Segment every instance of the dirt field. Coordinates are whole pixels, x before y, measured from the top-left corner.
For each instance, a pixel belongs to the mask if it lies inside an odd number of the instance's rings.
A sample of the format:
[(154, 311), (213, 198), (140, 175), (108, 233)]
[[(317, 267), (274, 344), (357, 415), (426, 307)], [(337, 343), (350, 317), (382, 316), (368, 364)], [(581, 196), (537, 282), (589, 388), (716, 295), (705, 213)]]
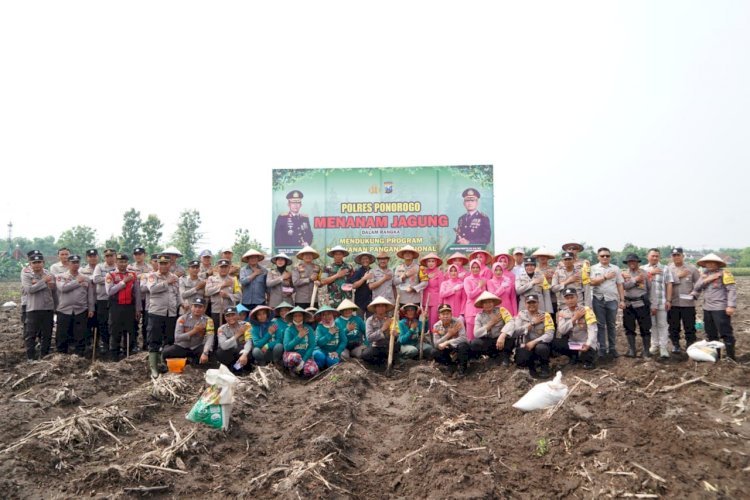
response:
[[(665, 362), (623, 358), (592, 371), (567, 367), (562, 370), (572, 393), (558, 410), (523, 413), (510, 406), (536, 383), (524, 371), (499, 367), (494, 360), (473, 362), (467, 379), (455, 380), (445, 369), (428, 364), (405, 363), (389, 378), (356, 362), (345, 363), (306, 383), (266, 368), (267, 389), (259, 373), (243, 378), (236, 399), (230, 430), (225, 433), (186, 421), (184, 417), (204, 387), (202, 370), (189, 367), (183, 375), (167, 375), (155, 390), (147, 375), (145, 353), (118, 363), (95, 363), (73, 356), (54, 355), (40, 362), (25, 362), (18, 311), (0, 312), (0, 386), (0, 486), (4, 497), (119, 497), (149, 494), (154, 497), (365, 498), (591, 498), (595, 497), (666, 498), (747, 498), (750, 487), (750, 427), (746, 392), (750, 387), (750, 314), (742, 306), (734, 318), (740, 363), (696, 364), (683, 355)], [(739, 280), (741, 306), (750, 298), (750, 277)], [(668, 387), (699, 377), (703, 379), (672, 390)], [(555, 358), (553, 369), (566, 359)]]

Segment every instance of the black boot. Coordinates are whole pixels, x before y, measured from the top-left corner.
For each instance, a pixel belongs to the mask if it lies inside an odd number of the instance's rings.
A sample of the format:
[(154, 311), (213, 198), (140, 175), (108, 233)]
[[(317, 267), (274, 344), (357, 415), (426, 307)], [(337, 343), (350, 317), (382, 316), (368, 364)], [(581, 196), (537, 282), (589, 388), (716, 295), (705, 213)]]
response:
[(628, 344), (628, 350), (625, 356), (628, 357), (632, 358), (636, 357), (636, 342), (635, 335), (626, 335), (627, 340)]
[(509, 367), (510, 363), (510, 356), (507, 352), (503, 351), (501, 354), (501, 366), (504, 367)]
[(549, 362), (542, 362), (540, 366), (539, 374), (540, 378), (545, 379), (549, 378), (551, 374), (549, 364)]
[(727, 357), (735, 361), (736, 361), (735, 352), (735, 345), (733, 344), (725, 344), (726, 354)]
[(643, 357), (646, 358), (650, 358), (651, 356), (650, 350), (651, 344), (651, 336), (650, 334), (648, 335), (643, 335), (642, 337), (643, 349)]

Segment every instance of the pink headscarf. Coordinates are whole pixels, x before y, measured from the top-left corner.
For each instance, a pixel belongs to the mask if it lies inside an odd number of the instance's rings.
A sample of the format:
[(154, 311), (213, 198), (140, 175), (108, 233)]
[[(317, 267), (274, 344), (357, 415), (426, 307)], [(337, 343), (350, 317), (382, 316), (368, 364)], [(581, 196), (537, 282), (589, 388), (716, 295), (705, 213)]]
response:
[(448, 268), (445, 279), (441, 284), (440, 291), (440, 299), (441, 303), (449, 304), (452, 308), (454, 316), (458, 316), (463, 314), (466, 300), (463, 284), (464, 280), (460, 277), (454, 278), (450, 278), (450, 273), (451, 269), (455, 269), (458, 274), (461, 270), (461, 267), (455, 264), (451, 264)]
[[(499, 297), (502, 301), (502, 307), (506, 308), (514, 317), (517, 313), (517, 307), (515, 287), (515, 276), (511, 271), (507, 270), (501, 262), (497, 262), (492, 266), (493, 278), (487, 282), (487, 290)], [(498, 268), (502, 270), (501, 276), (496, 276), (495, 272)]]

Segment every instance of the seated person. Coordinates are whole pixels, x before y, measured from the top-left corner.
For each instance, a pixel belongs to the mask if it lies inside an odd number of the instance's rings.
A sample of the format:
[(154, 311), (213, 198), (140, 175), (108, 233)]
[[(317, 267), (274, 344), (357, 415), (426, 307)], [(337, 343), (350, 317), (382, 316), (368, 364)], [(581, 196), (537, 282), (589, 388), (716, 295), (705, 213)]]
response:
[(253, 349), (252, 354), (254, 362), (260, 366), (264, 366), (271, 362), (280, 363), (284, 350), (282, 344), (276, 341), (276, 337), (279, 327), (271, 318), (271, 308), (263, 305), (258, 305), (251, 311), (249, 316), (252, 327), (251, 333)]
[(285, 332), (284, 339), (284, 352), (282, 357), (283, 365), (293, 373), (309, 378), (313, 377), (320, 371), (313, 358), (313, 354), (316, 343), (316, 338), (314, 330), (308, 323), (312, 321), (312, 317), (304, 310), (300, 307), (295, 307), (287, 313), (285, 319), (290, 323)]
[(344, 299), (337, 309), (340, 315), (336, 320), (337, 327), (347, 335), (347, 346), (342, 353), (342, 357), (345, 361), (351, 357), (357, 358), (361, 358), (362, 353), (368, 344), (365, 334), (366, 330), (366, 324), (359, 315), (354, 314), (359, 311), (358, 305), (348, 299)]
[[(401, 356), (406, 359), (416, 359), (419, 355), (419, 350), (420, 338), (423, 333), (423, 329), (425, 325), (425, 314), (418, 305), (412, 303), (403, 305), (400, 309), (404, 317), (399, 323), (399, 343), (401, 347), (400, 352)], [(423, 357), (427, 359), (432, 359), (432, 354), (433, 348), (426, 337), (423, 341)], [(417, 317), (421, 312), (421, 318)]]
[(438, 308), (439, 320), (433, 327), (433, 331), (434, 359), (443, 364), (451, 364), (455, 362), (457, 365), (457, 376), (461, 377), (465, 376), (468, 363), (469, 346), (463, 322), (459, 319), (453, 318), (451, 306), (442, 303)]
[(554, 337), (555, 327), (550, 313), (541, 312), (539, 308), (539, 296), (531, 294), (525, 297), (525, 309), (519, 312), (517, 316), (513, 319), (514, 331), (513, 335), (516, 346), (515, 362), (518, 367), (528, 367), (531, 377), (537, 377), (536, 362), (540, 364), (539, 376), (547, 379), (550, 375), (549, 361), (550, 357), (550, 343)]
[(335, 322), (338, 311), (329, 306), (323, 306), (317, 311), (318, 323), (316, 330), (317, 345), (314, 351), (313, 357), (316, 363), (321, 370), (339, 363), (341, 360), (341, 356), (347, 345), (347, 337), (344, 331), (340, 329)]
[(396, 324), (392, 324), (392, 318), (386, 315), (390, 311), (394, 310), (394, 305), (389, 301), (383, 297), (377, 297), (372, 301), (368, 307), (368, 312), (374, 313), (366, 320), (366, 336), (369, 344), (362, 353), (362, 359), (373, 364), (381, 364), (387, 361), (389, 352), (389, 335), (393, 336), (395, 341), (394, 350), (394, 354), (400, 351), (397, 339), (399, 332)]
[(578, 304), (578, 290), (568, 287), (563, 290), (565, 305), (557, 312), (557, 337), (552, 340), (551, 347), (553, 352), (568, 356), (572, 364), (577, 362), (579, 357), (584, 364), (584, 369), (594, 369), (598, 349), (597, 330), (597, 323), (595, 315), (591, 308)]
[(216, 357), (219, 362), (227, 366), (231, 370), (240, 371), (245, 368), (250, 368), (250, 354), (252, 350), (252, 340), (249, 323), (240, 320), (236, 307), (227, 307), (223, 312), (226, 323), (219, 328), (217, 333), (218, 345), (216, 353)]
[(175, 339), (174, 344), (163, 347), (162, 356), (164, 360), (171, 358), (188, 358), (189, 362), (194, 363), (199, 362), (203, 364), (208, 362), (208, 356), (212, 349), (214, 341), (214, 324), (211, 318), (205, 315), (205, 298), (196, 295), (191, 302), (191, 310), (177, 319), (175, 330)]
[(493, 357), (501, 354), (501, 362), (503, 366), (508, 366), (514, 346), (513, 342), (506, 341), (507, 337), (513, 333), (503, 334), (502, 332), (506, 325), (512, 322), (513, 318), (508, 310), (501, 306), (502, 300), (492, 292), (484, 291), (477, 299), (474, 304), (480, 311), (475, 320), (474, 338), (470, 343), (470, 352), (473, 356), (486, 355)]

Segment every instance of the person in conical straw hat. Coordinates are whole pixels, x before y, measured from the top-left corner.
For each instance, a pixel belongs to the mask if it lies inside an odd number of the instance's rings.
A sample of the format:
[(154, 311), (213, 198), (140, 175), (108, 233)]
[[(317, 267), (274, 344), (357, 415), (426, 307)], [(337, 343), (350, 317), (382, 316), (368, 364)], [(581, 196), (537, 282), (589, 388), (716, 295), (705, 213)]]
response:
[(334, 261), (324, 266), (321, 280), (321, 284), (327, 286), (328, 290), (328, 304), (335, 308), (346, 298), (351, 298), (352, 292), (351, 284), (347, 282), (353, 271), (352, 266), (343, 260), (351, 253), (343, 247), (338, 245), (332, 248), (327, 254)]
[[(379, 252), (376, 258), (377, 266), (371, 271), (373, 276), (368, 280), (368, 284), (373, 294), (373, 300), (381, 296), (392, 303), (395, 302), (394, 283), (393, 285), (394, 272), (389, 268), (390, 260), (390, 256), (384, 252)], [(364, 316), (369, 316), (369, 310)]]
[[(287, 313), (294, 307), (291, 303), (283, 302), (274, 308), (274, 315), (273, 322), (276, 327), (273, 340), (269, 342), (269, 348), (273, 350), (276, 345), (280, 345), (282, 353), (283, 355), (284, 335), (290, 324), (286, 319)], [(275, 359), (274, 361), (277, 366), (282, 366), (280, 357), (277, 363)], [(291, 316), (288, 320), (291, 321)]]
[(273, 321), (273, 311), (269, 306), (259, 305), (252, 310), (249, 315), (249, 321), (252, 326), (251, 334), (253, 347), (252, 352), (253, 358), (258, 365), (264, 366), (272, 361), (278, 365), (281, 361), (284, 350), (283, 345), (276, 341), (276, 335), (278, 332), (278, 324)]
[(173, 246), (169, 246), (162, 251), (160, 255), (167, 255), (170, 259), (170, 271), (180, 277), (185, 276), (185, 271), (183, 267), (177, 263), (177, 259), (183, 255), (177, 248)]
[(373, 314), (366, 320), (366, 335), (369, 346), (365, 348), (362, 354), (362, 359), (373, 364), (382, 364), (387, 360), (389, 348), (389, 334), (397, 338), (394, 347), (394, 352), (399, 352), (400, 349), (397, 340), (399, 334), (398, 327), (391, 329), (391, 321), (398, 321), (397, 318), (391, 318), (386, 314), (390, 311), (394, 310), (394, 304), (382, 297), (378, 297), (368, 306), (368, 310)]
[(726, 263), (723, 259), (714, 253), (710, 253), (702, 258), (697, 262), (698, 266), (705, 268), (705, 272), (695, 285), (692, 295), (697, 299), (700, 293), (704, 294), (703, 312), (706, 333), (709, 341), (721, 339), (725, 346), (727, 356), (731, 359), (736, 360), (735, 347), (735, 339), (731, 319), (736, 312), (737, 294), (735, 278), (729, 270), (725, 269)]
[(366, 338), (366, 325), (362, 318), (356, 314), (359, 310), (358, 306), (352, 301), (346, 299), (336, 308), (340, 315), (336, 320), (337, 327), (347, 336), (347, 344), (346, 348), (342, 353), (342, 357), (345, 361), (351, 357), (358, 358), (362, 358), (362, 353), (368, 344)]
[(502, 365), (507, 367), (515, 344), (508, 338), (512, 336), (512, 329), (509, 334), (504, 328), (513, 321), (511, 314), (506, 308), (501, 306), (502, 300), (497, 296), (485, 290), (475, 299), (474, 306), (480, 310), (475, 319), (474, 338), (469, 344), (470, 354), (475, 357), (482, 355), (494, 357), (501, 356)]
[(512, 271), (514, 267), (514, 260), (513, 256), (508, 253), (499, 253), (494, 258), (494, 262), (502, 264), (504, 270)]
[(336, 323), (336, 319), (339, 314), (337, 310), (329, 306), (323, 306), (317, 312), (318, 324), (316, 328), (316, 332), (317, 344), (313, 354), (316, 363), (320, 370), (333, 366), (341, 361), (343, 352), (346, 348), (347, 344), (347, 338), (346, 333), (339, 328)]
[[(532, 253), (532, 257), (536, 258), (537, 262), (537, 270), (545, 276), (545, 279), (550, 287), (553, 279), (556, 268), (556, 266), (551, 266), (549, 261), (556, 257), (556, 253), (550, 249), (543, 246)], [(550, 293), (550, 299), (551, 311), (553, 322), (556, 322), (556, 313), (558, 309), (557, 294), (553, 293)]]
[(312, 378), (320, 371), (313, 358), (313, 354), (316, 344), (316, 338), (314, 330), (305, 320), (312, 321), (311, 315), (298, 306), (289, 311), (286, 317), (290, 324), (287, 329), (284, 336), (284, 352), (282, 356), (283, 365), (293, 373), (301, 375), (307, 378)]
[[(455, 252), (450, 256), (446, 259), (446, 263), (450, 266), (451, 265), (456, 265), (457, 267), (458, 278), (463, 279), (468, 276), (469, 272), (465, 267), (470, 261), (470, 259), (460, 252)], [(446, 278), (448, 277), (446, 270)]]
[(268, 270), (266, 278), (266, 288), (268, 296), (268, 303), (269, 307), (274, 308), (282, 302), (293, 302), (294, 291), (292, 279), (292, 259), (285, 254), (281, 253), (273, 256), (271, 259), (271, 265)]
[(400, 308), (403, 318), (399, 322), (399, 344), (401, 345), (400, 352), (401, 356), (406, 359), (416, 359), (419, 355), (419, 348), (420, 338), (424, 328), (425, 336), (423, 343), (423, 357), (427, 359), (432, 359), (433, 348), (429, 343), (429, 330), (424, 323), (426, 319), (425, 315), (417, 304), (406, 304)]
[(485, 250), (481, 249), (472, 252), (469, 257), (470, 261), (477, 260), (480, 262), (480, 276), (486, 280), (491, 279), (492, 275), (491, 269), (487, 265), (492, 262), (493, 257), (491, 253)]
[(239, 276), (239, 281), (241, 288), (241, 301), (244, 306), (251, 310), (260, 305), (265, 305), (266, 299), (266, 287), (267, 269), (258, 264), (265, 259), (265, 255), (254, 249), (249, 249), (242, 257), (242, 262), (247, 264), (241, 268)]
[(371, 265), (375, 262), (375, 255), (369, 252), (365, 251), (356, 255), (354, 260), (359, 266), (348, 279), (349, 284), (351, 284), (355, 302), (359, 308), (364, 310), (371, 303), (373, 296), (372, 291), (368, 285), (368, 281), (372, 279), (374, 275), (371, 269)]
[(399, 299), (401, 303), (396, 306), (399, 306), (408, 303), (420, 303), (421, 299), (421, 293), (427, 286), (427, 281), (420, 281), (419, 270), (419, 265), (416, 261), (419, 256), (419, 252), (415, 250), (411, 245), (406, 245), (397, 252), (397, 257), (404, 261), (396, 267), (394, 275), (394, 285), (399, 289)]
[(306, 246), (299, 251), (296, 255), (298, 262), (292, 269), (292, 283), (295, 290), (295, 304), (304, 309), (311, 306), (312, 300), (312, 296), (315, 285), (320, 286), (320, 278), (322, 267), (312, 261), (320, 257), (319, 253), (312, 247)]
[(440, 295), (441, 283), (445, 280), (445, 276), (439, 267), (443, 262), (437, 254), (431, 252), (420, 260), (423, 274), (427, 277), (427, 285), (422, 294), (423, 298), (422, 303), (426, 311), (428, 320), (428, 324), (434, 324), (438, 319), (437, 307), (441, 302)]

